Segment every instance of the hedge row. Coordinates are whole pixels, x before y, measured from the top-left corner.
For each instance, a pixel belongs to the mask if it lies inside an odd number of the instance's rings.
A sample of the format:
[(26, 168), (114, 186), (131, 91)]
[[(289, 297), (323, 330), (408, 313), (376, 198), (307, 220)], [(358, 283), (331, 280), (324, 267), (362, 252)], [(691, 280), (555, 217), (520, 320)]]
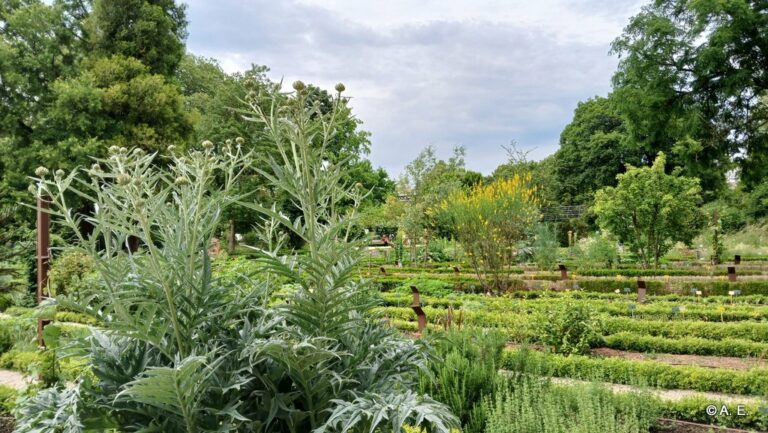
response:
[(576, 355), (566, 356), (535, 352), (525, 349), (506, 350), (502, 357), (502, 369), (538, 374), (546, 372), (554, 376), (631, 385), (644, 385), (668, 389), (685, 389), (699, 391), (761, 396), (768, 393), (768, 369), (737, 370), (713, 369), (695, 366), (676, 366), (654, 361), (637, 361), (618, 358), (597, 358)]
[(614, 349), (631, 351), (678, 354), (689, 354), (711, 356), (756, 357), (765, 357), (768, 353), (768, 344), (738, 339), (730, 339), (716, 340), (694, 337), (685, 337), (677, 339), (643, 335), (627, 332), (622, 332), (604, 336), (604, 346)]
[[(738, 428), (759, 431), (768, 431), (768, 414), (765, 410), (768, 404), (743, 404), (744, 415), (737, 415), (739, 402), (714, 401), (703, 396), (694, 396), (675, 401), (664, 401), (661, 407), (663, 417), (733, 428)], [(713, 405), (718, 409), (718, 414), (714, 416), (706, 414), (706, 407)], [(729, 415), (719, 413), (724, 406), (728, 409)]]
[[(660, 295), (674, 293), (680, 295), (689, 295), (692, 289), (701, 291), (703, 297), (714, 296), (728, 296), (730, 291), (739, 290), (741, 296), (757, 295), (768, 296), (768, 280), (730, 282), (726, 281), (692, 281), (670, 280), (668, 289), (666, 282), (655, 280), (646, 281), (647, 295)], [(618, 290), (622, 292), (628, 287), (632, 293), (637, 293), (637, 282), (632, 280), (598, 279), (577, 279), (558, 284), (561, 288), (577, 291), (608, 293)], [(477, 278), (465, 275), (443, 275), (428, 278), (452, 286), (455, 291), (468, 293), (483, 293), (483, 287)], [(511, 292), (534, 289), (546, 290), (554, 287), (551, 280), (557, 280), (557, 277), (536, 278), (533, 282), (515, 278), (510, 281)], [(388, 291), (402, 285), (414, 276), (387, 275), (374, 277), (373, 281), (381, 291)]]
[(768, 343), (768, 323), (740, 322), (730, 322), (724, 323), (716, 322), (694, 321), (644, 320), (622, 317), (611, 317), (603, 320), (605, 334), (616, 334), (622, 332), (630, 332), (635, 334), (673, 338), (695, 337), (715, 340), (728, 339), (740, 339)]

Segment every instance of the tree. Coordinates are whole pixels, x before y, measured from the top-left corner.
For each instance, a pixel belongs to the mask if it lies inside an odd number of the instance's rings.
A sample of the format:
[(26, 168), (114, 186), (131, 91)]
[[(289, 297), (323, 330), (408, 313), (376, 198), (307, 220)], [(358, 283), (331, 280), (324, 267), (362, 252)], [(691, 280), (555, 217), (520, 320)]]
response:
[(644, 267), (648, 267), (651, 262), (658, 267), (660, 258), (670, 249), (674, 242), (682, 242), (689, 243), (702, 227), (704, 221), (699, 206), (701, 201), (699, 179), (680, 176), (676, 173), (669, 175), (665, 173), (666, 155), (661, 151), (652, 166), (639, 168), (628, 166), (627, 172), (617, 176), (618, 182), (617, 187), (605, 187), (597, 192), (594, 208), (599, 226), (617, 236), (620, 241), (628, 244), (642, 261)]
[(762, 99), (768, 87), (768, 57), (764, 54), (768, 42), (768, 6), (760, 0), (713, 1), (655, 0), (632, 19), (622, 35), (613, 44), (613, 51), (620, 56), (619, 68), (614, 77), (614, 94), (627, 123), (627, 131), (633, 145), (648, 155), (664, 150), (669, 156), (668, 164), (682, 167), (684, 175), (699, 177), (708, 199), (725, 186), (725, 173), (737, 162), (741, 173), (741, 178), (750, 190), (768, 169), (768, 132), (765, 128), (768, 118)]
[(177, 5), (174, 0), (94, 0), (89, 24), (92, 35), (92, 43), (96, 50), (97, 55), (107, 57), (115, 55), (135, 58), (148, 67), (151, 73), (168, 76), (172, 75), (184, 55), (187, 22), (184, 5)]
[(595, 191), (606, 186), (616, 186), (616, 175), (624, 172), (626, 164), (639, 165), (645, 163), (642, 152), (633, 147), (627, 140), (624, 121), (616, 107), (615, 99), (612, 95), (607, 98), (597, 97), (579, 103), (574, 113), (573, 119), (562, 132), (560, 138), (560, 146), (553, 159), (555, 181), (554, 183), (555, 195), (563, 205), (591, 204)]

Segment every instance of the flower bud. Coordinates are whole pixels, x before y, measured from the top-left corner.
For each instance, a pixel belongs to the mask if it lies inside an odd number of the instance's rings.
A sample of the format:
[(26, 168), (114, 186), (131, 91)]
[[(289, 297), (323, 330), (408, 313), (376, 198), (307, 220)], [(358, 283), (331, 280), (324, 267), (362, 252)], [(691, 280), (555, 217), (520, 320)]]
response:
[(298, 81), (293, 82), (292, 86), (295, 91), (300, 92), (306, 89), (306, 85), (300, 80), (296, 80)]
[(175, 145), (170, 145), (167, 148), (167, 150), (169, 153), (173, 153), (175, 151), (176, 147)]
[(91, 170), (94, 172), (99, 173), (102, 171), (100, 166), (98, 163), (94, 163), (93, 165), (92, 163)]
[(243, 144), (244, 143), (244, 139), (241, 137), (237, 137), (235, 140), (236, 144), (239, 146)]
[(131, 176), (125, 173), (121, 173), (117, 176), (116, 180), (118, 185), (127, 185), (131, 180)]
[(120, 147), (119, 149), (119, 153), (122, 155), (126, 155), (127, 153), (127, 149), (124, 147)]
[(139, 199), (135, 201), (135, 208), (138, 210), (142, 210), (145, 206), (145, 202), (143, 199)]
[(55, 178), (63, 178), (66, 174), (64, 170), (60, 169), (57, 169), (54, 174)]
[(214, 146), (214, 145), (210, 140), (206, 140), (202, 142), (202, 145), (204, 149), (209, 150), (213, 148)]
[(114, 145), (109, 147), (109, 153), (110, 155), (114, 155), (118, 153), (119, 153), (120, 148), (118, 146), (114, 146)]
[(185, 176), (180, 176), (175, 179), (175, 184), (180, 186), (187, 185), (190, 183), (190, 179)]
[(135, 150), (134, 148), (133, 154), (139, 157), (144, 156), (145, 152), (144, 150), (140, 148), (136, 148)]
[(232, 145), (232, 141), (231, 139), (227, 139), (226, 141), (225, 139), (225, 143), (227, 146), (231, 146)]
[(31, 194), (36, 195), (37, 195), (37, 188), (34, 184), (30, 184), (28, 187), (28, 190)]
[(345, 86), (343, 83), (339, 83), (335, 85), (335, 90), (340, 93), (341, 93), (345, 91)]
[(42, 166), (40, 166), (35, 170), (35, 174), (39, 177), (44, 177), (49, 174), (49, 170), (46, 168)]

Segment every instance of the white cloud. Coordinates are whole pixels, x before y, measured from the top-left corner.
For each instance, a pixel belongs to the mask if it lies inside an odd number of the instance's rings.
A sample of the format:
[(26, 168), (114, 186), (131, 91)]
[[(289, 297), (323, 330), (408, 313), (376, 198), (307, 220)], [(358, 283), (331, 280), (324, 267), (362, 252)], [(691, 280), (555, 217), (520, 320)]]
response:
[(447, 155), (454, 145), (466, 145), (468, 167), (488, 173), (506, 158), (502, 146), (515, 138), (524, 148), (536, 148), (532, 155), (540, 158), (556, 150), (559, 133), (570, 118), (578, 100), (608, 92), (616, 60), (608, 56), (610, 41), (619, 34), (629, 17), (640, 9), (637, 0), (450, 1), (446, 0), (367, 2), (350, 0), (250, 1), (241, 0), (189, 1), (190, 35), (187, 45), (192, 52), (218, 58), (227, 71), (244, 70), (252, 63), (270, 66), (272, 78), (301, 79), (330, 89), (338, 80), (346, 84), (356, 114), (365, 122), (364, 127), (373, 133), (372, 160), (395, 175), (426, 145), (435, 145), (440, 155)]

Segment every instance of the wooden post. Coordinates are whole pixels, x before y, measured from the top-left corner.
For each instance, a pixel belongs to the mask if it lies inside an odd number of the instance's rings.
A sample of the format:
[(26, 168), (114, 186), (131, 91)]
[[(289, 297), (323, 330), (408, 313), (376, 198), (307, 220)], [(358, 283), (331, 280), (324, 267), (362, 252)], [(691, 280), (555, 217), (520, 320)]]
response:
[(646, 286), (646, 282), (643, 280), (639, 280), (637, 281), (638, 291), (638, 303), (644, 303), (645, 301), (647, 289)]
[(741, 256), (739, 255), (735, 255), (734, 260), (734, 264), (736, 265), (740, 265), (741, 261)]
[(727, 268), (728, 274), (728, 279), (730, 282), (734, 282), (737, 281), (736, 269), (735, 266), (730, 266)]
[[(37, 205), (37, 279), (36, 300), (39, 305), (45, 297), (44, 292), (48, 283), (48, 276), (50, 257), (50, 216), (48, 212), (50, 201), (45, 197), (39, 197)], [(45, 344), (43, 337), (43, 329), (51, 320), (38, 319), (37, 332), (38, 346), (44, 350)]]
[(413, 298), (411, 307), (417, 316), (418, 324), (418, 329), (419, 333), (423, 333), (426, 328), (426, 316), (422, 308), (420, 298), (420, 294), (416, 286), (411, 286)]
[(232, 254), (235, 250), (236, 244), (235, 223), (233, 219), (230, 219), (228, 229), (227, 235), (228, 247), (228, 253)]
[(561, 280), (567, 280), (568, 278), (567, 269), (565, 265), (561, 264), (559, 265), (559, 269), (561, 273)]
[(444, 327), (446, 331), (450, 330), (452, 325), (453, 319), (453, 311), (452, 306), (449, 305), (446, 316), (446, 318)]
[(456, 275), (459, 275), (460, 274), (460, 270), (458, 266), (453, 266), (453, 270)]

